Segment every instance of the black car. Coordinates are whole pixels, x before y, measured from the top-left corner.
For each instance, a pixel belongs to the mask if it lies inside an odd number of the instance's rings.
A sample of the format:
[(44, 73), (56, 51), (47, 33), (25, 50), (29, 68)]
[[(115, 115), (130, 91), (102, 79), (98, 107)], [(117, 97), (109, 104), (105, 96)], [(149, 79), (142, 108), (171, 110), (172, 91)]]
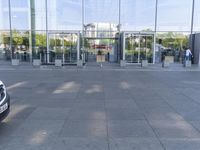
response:
[(10, 110), (10, 97), (7, 92), (6, 89), (6, 88), (3, 82), (0, 80), (0, 123), (4, 118), (5, 120), (5, 118), (8, 114)]

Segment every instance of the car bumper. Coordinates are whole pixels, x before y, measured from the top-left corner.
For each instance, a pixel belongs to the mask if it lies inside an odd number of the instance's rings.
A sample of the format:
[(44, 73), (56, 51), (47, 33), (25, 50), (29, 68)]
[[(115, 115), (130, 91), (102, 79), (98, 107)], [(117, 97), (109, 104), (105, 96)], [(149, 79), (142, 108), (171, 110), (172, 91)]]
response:
[(3, 106), (7, 103), (8, 106), (6, 110), (1, 113), (0, 114), (0, 122), (7, 117), (10, 111), (10, 97), (7, 93), (5, 101), (0, 105), (1, 108)]

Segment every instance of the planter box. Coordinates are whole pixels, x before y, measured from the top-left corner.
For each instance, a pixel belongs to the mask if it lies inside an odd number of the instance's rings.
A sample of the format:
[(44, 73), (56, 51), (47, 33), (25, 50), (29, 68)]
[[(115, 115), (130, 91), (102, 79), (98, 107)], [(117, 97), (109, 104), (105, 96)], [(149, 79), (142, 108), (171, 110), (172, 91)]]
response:
[(61, 67), (62, 65), (62, 60), (60, 59), (55, 59), (55, 66), (57, 67)]
[(19, 64), (19, 59), (12, 59), (11, 61), (13, 66), (18, 66)]
[(124, 60), (120, 60), (120, 67), (125, 67), (126, 65), (126, 61)]
[(148, 60), (142, 60), (141, 63), (141, 67), (147, 67), (148, 65)]
[(162, 64), (163, 69), (165, 67), (169, 67), (170, 65), (169, 61), (163, 61)]
[(77, 63), (77, 67), (83, 67), (83, 60), (78, 60)]
[(40, 66), (41, 64), (41, 60), (39, 59), (33, 59), (33, 66)]
[(96, 58), (96, 62), (105, 62), (105, 55), (97, 55)]
[(184, 64), (184, 67), (191, 67), (191, 61), (187, 60), (186, 60)]
[(169, 63), (174, 63), (174, 56), (165, 56), (164, 60)]

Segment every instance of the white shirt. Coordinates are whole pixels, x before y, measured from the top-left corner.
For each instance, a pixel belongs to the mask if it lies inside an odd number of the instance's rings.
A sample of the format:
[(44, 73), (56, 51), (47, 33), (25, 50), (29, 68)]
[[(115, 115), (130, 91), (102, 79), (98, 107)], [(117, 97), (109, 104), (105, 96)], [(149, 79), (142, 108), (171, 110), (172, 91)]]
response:
[(192, 50), (188, 49), (186, 51), (186, 56), (188, 56), (192, 55), (191, 51)]

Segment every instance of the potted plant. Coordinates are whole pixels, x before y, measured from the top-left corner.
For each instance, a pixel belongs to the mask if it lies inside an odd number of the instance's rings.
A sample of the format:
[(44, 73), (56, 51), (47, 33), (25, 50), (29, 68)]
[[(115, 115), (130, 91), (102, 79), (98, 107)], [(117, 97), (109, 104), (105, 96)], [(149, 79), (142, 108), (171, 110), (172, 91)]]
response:
[(98, 62), (105, 62), (105, 56), (101, 50), (98, 50), (96, 58), (97, 63)]

